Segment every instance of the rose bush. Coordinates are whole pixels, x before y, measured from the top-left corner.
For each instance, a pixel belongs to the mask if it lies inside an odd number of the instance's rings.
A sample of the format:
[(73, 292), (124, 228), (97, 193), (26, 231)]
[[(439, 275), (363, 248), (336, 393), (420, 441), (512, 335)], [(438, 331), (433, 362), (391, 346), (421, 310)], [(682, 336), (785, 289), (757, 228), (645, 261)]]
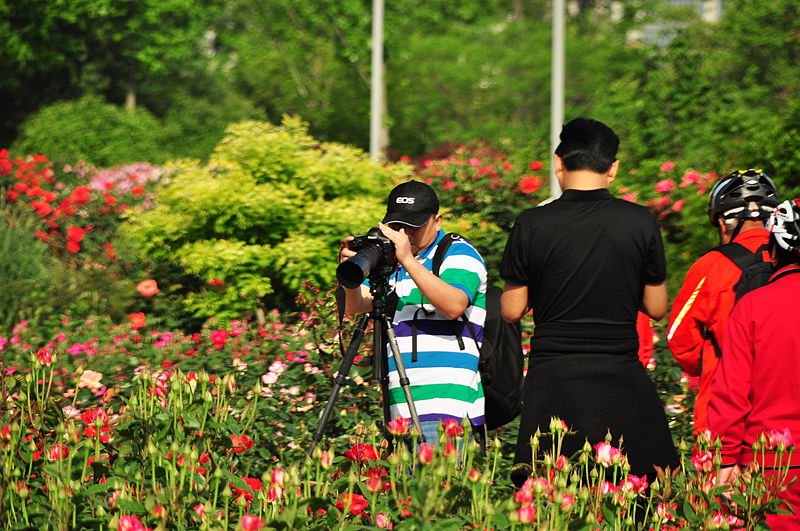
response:
[[(412, 452), (417, 435), (406, 418), (390, 423), (391, 447), (379, 428), (381, 413), (379, 391), (362, 359), (346, 380), (323, 439), (308, 456), (319, 413), (327, 402), (332, 378), (340, 364), (335, 310), (330, 293), (302, 303), (310, 310), (292, 316), (270, 311), (263, 327), (247, 321), (209, 322), (199, 333), (185, 334), (148, 324), (135, 327), (100, 321), (63, 321), (59, 333), (44, 335), (27, 323), (18, 323), (10, 335), (1, 337), (0, 422), (0, 510), (11, 527), (39, 527), (56, 522), (60, 528), (115, 526), (122, 528), (260, 528), (426, 527), (431, 526), (510, 528), (530, 525), (552, 529), (668, 527), (704, 528), (755, 527), (769, 513), (778, 512), (775, 496), (783, 486), (756, 467), (742, 477), (727, 502), (725, 488), (714, 486), (713, 478), (718, 469), (717, 443), (701, 437), (695, 455), (686, 442), (679, 442), (684, 467), (674, 475), (640, 478), (628, 474), (624, 449), (601, 443), (571, 456), (560, 455), (558, 441), (570, 427), (556, 418), (551, 424), (553, 447), (540, 448), (538, 435), (533, 441), (536, 458), (530, 465), (531, 478), (517, 491), (508, 480), (514, 426), (493, 433), (485, 456), (471, 437), (468, 425), (449, 423), (440, 427), (440, 450), (427, 443)], [(777, 431), (763, 440), (778, 451), (791, 452), (793, 442)], [(341, 339), (346, 344), (351, 323), (347, 321)]]

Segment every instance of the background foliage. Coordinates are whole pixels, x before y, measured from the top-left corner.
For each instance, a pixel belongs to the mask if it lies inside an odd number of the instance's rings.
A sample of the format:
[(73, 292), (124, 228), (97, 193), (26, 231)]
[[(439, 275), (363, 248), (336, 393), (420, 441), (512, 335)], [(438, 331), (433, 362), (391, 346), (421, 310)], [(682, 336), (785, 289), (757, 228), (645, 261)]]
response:
[[(278, 123), (284, 114), (302, 115), (313, 137), (367, 148), (371, 25), (369, 4), (359, 0), (306, 2), (240, 0), (135, 2), (103, 0), (72, 2), (68, 10), (44, 0), (0, 1), (0, 33), (6, 45), (0, 59), (0, 146), (17, 142), (21, 153), (58, 146), (69, 120), (91, 124), (85, 116), (56, 105), (60, 117), (44, 125), (37, 111), (58, 101), (93, 94), (110, 104), (149, 112), (158, 122), (135, 135), (144, 160), (155, 162), (181, 157), (206, 158), (229, 123), (252, 117)], [(724, 174), (739, 167), (761, 166), (796, 195), (798, 114), (797, 5), (790, 0), (762, 3), (745, 0), (724, 0), (722, 21), (705, 23), (696, 7), (653, 0), (625, 1), (612, 10), (605, 2), (588, 0), (572, 4), (567, 25), (567, 118), (588, 114), (608, 123), (621, 134), (624, 166), (637, 169), (645, 161), (665, 157)], [(421, 155), (449, 142), (487, 141), (496, 144), (507, 137), (515, 150), (547, 145), (549, 132), (550, 4), (544, 0), (436, 1), (398, 0), (386, 6), (385, 43), (390, 158)], [(130, 146), (119, 145), (95, 164), (129, 163)], [(122, 118), (106, 119), (109, 138), (130, 138)], [(73, 155), (100, 155), (77, 149), (81, 139), (74, 138)]]

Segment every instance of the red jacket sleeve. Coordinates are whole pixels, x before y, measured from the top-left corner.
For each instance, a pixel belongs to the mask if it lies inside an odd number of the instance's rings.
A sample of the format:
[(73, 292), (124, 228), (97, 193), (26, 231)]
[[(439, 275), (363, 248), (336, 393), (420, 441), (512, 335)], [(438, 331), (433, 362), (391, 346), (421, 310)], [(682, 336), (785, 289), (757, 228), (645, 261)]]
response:
[(746, 430), (745, 421), (752, 408), (750, 397), (752, 382), (754, 352), (752, 319), (750, 317), (751, 306), (745, 298), (735, 308), (729, 320), (726, 335), (726, 345), (712, 385), (711, 398), (709, 404), (709, 420), (711, 431), (722, 438), (722, 456), (724, 466), (738, 463), (744, 442)]
[(699, 376), (703, 349), (708, 347), (709, 341), (703, 336), (703, 326), (710, 321), (711, 314), (714, 304), (713, 298), (717, 295), (709, 289), (714, 282), (708, 278), (712, 261), (707, 254), (698, 260), (690, 269), (686, 276), (682, 288), (674, 300), (671, 311), (667, 335), (667, 341), (669, 349), (682, 368), (691, 376)]
[(638, 356), (641, 363), (646, 368), (652, 357), (654, 351), (653, 332), (649, 316), (640, 311), (637, 315), (637, 321), (636, 325), (639, 342)]

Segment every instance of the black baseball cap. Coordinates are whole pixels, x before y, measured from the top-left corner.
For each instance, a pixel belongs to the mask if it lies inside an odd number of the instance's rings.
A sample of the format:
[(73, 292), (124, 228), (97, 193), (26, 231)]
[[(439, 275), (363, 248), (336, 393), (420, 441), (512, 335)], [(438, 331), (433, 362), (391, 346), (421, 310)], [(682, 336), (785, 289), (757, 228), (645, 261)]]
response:
[(437, 214), (439, 209), (439, 202), (435, 191), (428, 185), (419, 181), (412, 180), (396, 186), (389, 195), (387, 205), (387, 212), (382, 222), (386, 224), (391, 223), (399, 223), (414, 227), (419, 227), (427, 223), (431, 216)]

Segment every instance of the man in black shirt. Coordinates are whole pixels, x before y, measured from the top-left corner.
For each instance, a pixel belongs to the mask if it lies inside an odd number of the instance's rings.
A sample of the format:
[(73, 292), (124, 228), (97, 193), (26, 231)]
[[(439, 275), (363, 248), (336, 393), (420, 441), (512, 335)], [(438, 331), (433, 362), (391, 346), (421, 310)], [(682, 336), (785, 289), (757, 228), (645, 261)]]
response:
[(564, 126), (553, 160), (563, 194), (557, 201), (521, 213), (511, 231), (499, 272), (506, 283), (502, 300), (503, 318), (516, 322), (532, 309), (535, 327), (523, 399), (523, 409), (512, 478), (518, 486), (528, 477), (532, 455), (529, 438), (538, 429), (548, 431), (551, 416), (561, 417), (574, 433), (567, 437), (561, 452), (568, 456), (581, 449), (586, 439), (592, 444), (602, 441), (610, 430), (615, 446), (623, 435), (623, 452), (628, 456), (632, 474), (655, 479), (655, 466), (676, 468), (679, 464), (660, 398), (638, 359), (637, 310), (641, 309), (655, 320), (663, 317), (667, 309), (666, 270), (663, 246), (657, 222), (646, 208), (614, 197), (607, 189), (618, 173), (619, 162), (616, 158), (619, 139), (609, 127), (594, 120), (579, 117)]

